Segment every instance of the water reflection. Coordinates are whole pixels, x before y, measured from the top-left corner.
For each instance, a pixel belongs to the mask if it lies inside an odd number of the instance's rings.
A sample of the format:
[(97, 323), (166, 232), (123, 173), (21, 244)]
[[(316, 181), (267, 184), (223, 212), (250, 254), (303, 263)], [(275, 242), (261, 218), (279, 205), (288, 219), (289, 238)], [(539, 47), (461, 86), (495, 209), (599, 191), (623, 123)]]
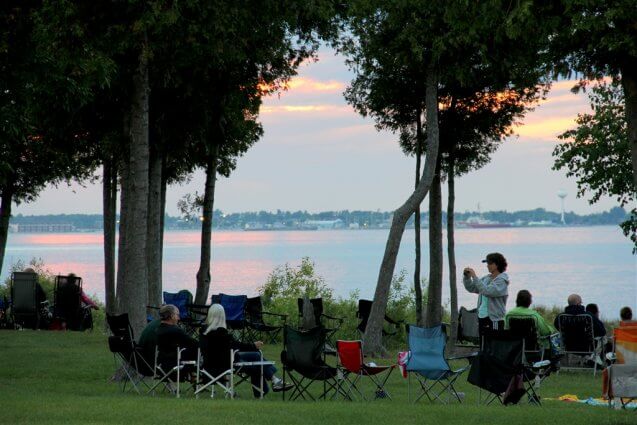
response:
[[(521, 289), (531, 290), (535, 303), (547, 305), (563, 305), (569, 293), (579, 292), (586, 302), (598, 302), (604, 317), (615, 317), (620, 306), (630, 305), (637, 310), (637, 257), (632, 256), (630, 243), (615, 226), (567, 228), (458, 229), (456, 233), (456, 253), (458, 269), (470, 265), (481, 274), (486, 274), (486, 267), (480, 261), (487, 252), (500, 251), (507, 257), (511, 279), (509, 307), (513, 306), (515, 293)], [(266, 231), (257, 232), (227, 231), (213, 233), (212, 270), (211, 292), (256, 294), (274, 268), (287, 263), (297, 265), (302, 257), (309, 256), (316, 264), (316, 270), (334, 290), (337, 295), (346, 296), (353, 290), (359, 290), (362, 297), (372, 297), (387, 237), (387, 230), (367, 230), (363, 231)], [(6, 279), (10, 266), (18, 260), (27, 262), (34, 257), (41, 257), (52, 274), (67, 274), (71, 272), (83, 277), (86, 291), (103, 299), (103, 239), (101, 233), (70, 233), (66, 234), (10, 234), (2, 279)], [(171, 291), (187, 288), (194, 291), (199, 260), (200, 232), (166, 232), (163, 271), (165, 289)], [(396, 274), (403, 268), (407, 274), (406, 286), (410, 286), (413, 272), (413, 231), (407, 228), (397, 261)], [(466, 292), (459, 281), (460, 305), (475, 306), (476, 296)], [(427, 278), (428, 262), (426, 241), (423, 245), (422, 276)], [(443, 296), (448, 299), (448, 282), (444, 282)], [(449, 275), (445, 269), (445, 281)]]

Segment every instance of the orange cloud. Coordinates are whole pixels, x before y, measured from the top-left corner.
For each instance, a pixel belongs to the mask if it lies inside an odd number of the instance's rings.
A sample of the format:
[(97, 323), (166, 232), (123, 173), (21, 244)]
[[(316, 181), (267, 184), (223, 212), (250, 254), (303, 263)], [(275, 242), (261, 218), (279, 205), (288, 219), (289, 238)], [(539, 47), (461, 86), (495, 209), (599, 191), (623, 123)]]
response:
[(568, 117), (560, 117), (545, 119), (538, 121), (527, 122), (515, 128), (515, 133), (523, 138), (530, 138), (554, 142), (559, 141), (556, 136), (575, 126), (574, 117), (570, 116)]
[(298, 77), (292, 79), (287, 85), (287, 89), (296, 93), (310, 93), (314, 92), (331, 93), (341, 93), (346, 87), (345, 83), (336, 80), (320, 81), (304, 77)]
[(352, 107), (348, 106), (325, 104), (319, 104), (317, 105), (287, 105), (265, 106), (262, 107), (260, 112), (263, 114), (274, 114), (297, 113), (323, 113), (327, 114), (336, 113), (340, 114), (343, 113), (353, 113)]

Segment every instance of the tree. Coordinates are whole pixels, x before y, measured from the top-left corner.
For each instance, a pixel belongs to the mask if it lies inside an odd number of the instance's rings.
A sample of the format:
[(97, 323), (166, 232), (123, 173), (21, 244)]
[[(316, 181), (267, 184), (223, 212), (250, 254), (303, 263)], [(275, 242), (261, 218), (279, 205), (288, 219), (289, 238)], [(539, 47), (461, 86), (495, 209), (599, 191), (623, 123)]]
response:
[[(443, 97), (445, 85), (454, 84), (463, 87), (507, 87), (507, 83), (514, 81), (521, 87), (532, 87), (538, 82), (538, 43), (521, 35), (538, 23), (527, 17), (530, 1), (512, 8), (508, 3), (493, 2), (468, 5), (464, 2), (432, 2), (425, 8), (418, 2), (377, 2), (356, 2), (353, 13), (351, 33), (359, 39), (347, 39), (343, 51), (350, 56), (349, 62), (358, 73), (351, 90), (363, 93), (354, 104), (357, 109), (368, 112), (383, 126), (388, 121), (393, 122), (387, 128), (404, 127), (410, 114), (413, 123), (415, 107), (425, 110), (428, 117), (426, 123), (428, 132), (433, 124), (425, 105), (407, 101), (422, 85), (430, 65), (434, 62), (438, 77), (435, 85)], [(373, 352), (380, 346), (380, 327), (386, 303), (385, 298), (392, 273), (405, 218), (402, 212), (403, 205), (395, 214), (380, 272), (373, 306), (365, 338), (366, 350)], [(435, 281), (429, 281), (429, 313), (425, 319), (428, 326), (441, 321), (440, 295), (442, 258), (437, 254), (437, 260), (430, 265), (440, 270), (429, 270)], [(429, 190), (438, 160), (438, 151), (430, 149), (430, 144), (435, 143), (428, 134), (426, 152), (430, 170), (426, 164), (424, 173), (432, 179), (422, 179), (420, 183)], [(416, 197), (412, 213), (423, 198)], [(437, 235), (431, 241), (439, 245)]]
[(85, 81), (97, 77), (109, 67), (100, 57), (79, 57), (76, 62), (64, 61), (58, 63), (50, 57), (50, 40), (42, 32), (41, 23), (42, 1), (5, 1), (0, 9), (0, 149), (3, 153), (0, 162), (0, 272), (3, 262), (12, 204), (33, 201), (47, 184), (56, 184), (76, 178), (81, 179), (91, 174), (95, 166), (94, 151), (86, 136), (76, 125), (76, 114), (78, 109), (90, 100), (90, 94), (86, 89)]
[[(609, 84), (603, 82), (595, 86), (589, 96), (593, 114), (578, 114), (576, 121), (577, 127), (561, 134), (557, 138), (566, 142), (557, 145), (552, 153), (555, 158), (553, 169), (558, 170), (567, 169), (567, 176), (576, 178), (578, 188), (577, 197), (583, 197), (590, 195), (589, 203), (594, 204), (604, 196), (615, 196), (621, 207), (630, 204), (636, 199), (630, 164), (631, 158), (631, 149), (627, 129), (626, 106), (621, 83), (617, 80)], [(633, 252), (637, 253), (637, 208), (633, 208), (629, 219), (620, 224), (624, 232), (634, 243)]]
[(603, 76), (610, 76), (620, 80), (624, 93), (624, 98), (627, 138), (631, 153), (633, 192), (637, 189), (637, 37), (635, 37), (635, 22), (637, 15), (634, 1), (628, 0), (562, 0), (564, 11), (559, 17), (564, 20), (556, 26), (555, 33), (551, 38), (551, 49), (554, 56), (553, 60), (557, 62), (556, 71), (569, 75), (571, 70), (588, 79), (596, 79)]

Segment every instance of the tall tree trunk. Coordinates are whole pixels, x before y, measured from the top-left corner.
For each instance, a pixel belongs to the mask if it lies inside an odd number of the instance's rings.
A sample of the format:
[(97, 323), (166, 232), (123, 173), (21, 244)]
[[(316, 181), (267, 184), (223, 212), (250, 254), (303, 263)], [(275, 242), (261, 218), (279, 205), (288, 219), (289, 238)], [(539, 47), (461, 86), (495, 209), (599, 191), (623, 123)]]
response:
[(441, 186), (440, 157), (431, 186), (429, 196), (429, 263), (430, 265), (428, 287), (428, 296), (425, 320), (425, 326), (430, 327), (439, 325), (442, 321), (442, 285), (443, 263), (442, 240), (442, 209)]
[[(129, 199), (130, 190), (128, 187), (130, 183), (129, 160), (128, 147), (126, 147), (123, 160), (121, 161), (120, 176), (120, 208), (118, 232), (117, 266), (116, 277), (116, 310), (120, 312), (121, 300), (120, 290), (125, 286), (126, 278), (125, 273), (126, 269), (125, 262), (128, 255), (127, 235), (128, 235), (127, 227), (128, 221)], [(125, 134), (130, 133), (128, 119), (124, 126)]]
[(219, 149), (217, 144), (213, 152), (209, 157), (206, 169), (206, 183), (204, 197), (203, 214), (201, 236), (201, 242), (200, 263), (198, 271), (196, 275), (197, 285), (195, 300), (195, 304), (205, 304), (208, 297), (211, 279), (210, 270), (212, 235), (212, 225), (214, 202), (215, 187), (218, 161), (217, 158)]
[(133, 96), (131, 104), (130, 141), (129, 170), (128, 183), (122, 187), (130, 192), (127, 196), (129, 205), (126, 209), (127, 216), (124, 228), (125, 234), (126, 248), (123, 273), (124, 277), (123, 285), (118, 288), (118, 300), (120, 313), (128, 313), (135, 334), (139, 335), (146, 322), (146, 307), (148, 299), (147, 287), (148, 283), (147, 254), (148, 191), (149, 159), (149, 82), (147, 54), (147, 40), (145, 40), (139, 56), (139, 64), (133, 79)]
[(434, 176), (438, 154), (439, 140), (437, 93), (438, 79), (434, 67), (430, 66), (428, 70), (426, 100), (427, 126), (427, 136), (428, 148), (422, 178), (418, 186), (406, 202), (397, 209), (394, 213), (382, 263), (380, 269), (373, 302), (364, 338), (364, 349), (367, 354), (382, 354), (382, 325), (387, 305), (388, 297), (400, 244), (406, 223), (417, 207), (423, 200), (427, 194)]
[[(415, 212), (414, 222), (415, 242), (415, 255), (414, 278), (414, 283), (416, 310), (416, 322), (418, 326), (422, 326), (424, 322), (424, 317), (422, 309), (423, 303), (422, 298), (421, 275), (420, 271), (421, 265), (421, 212), (419, 204)], [(421, 150), (422, 136), (421, 110), (418, 108), (416, 120), (416, 162), (415, 185), (415, 191), (418, 186), (420, 179), (421, 158), (422, 154)]]
[(627, 126), (628, 139), (631, 151), (633, 175), (633, 190), (637, 191), (637, 61), (634, 61), (621, 69), (622, 76), (621, 80), (625, 99), (625, 110)]
[(115, 254), (116, 232), (116, 208), (117, 186), (117, 173), (113, 158), (108, 158), (104, 161), (103, 168), (103, 221), (104, 247), (104, 266), (105, 288), (105, 309), (108, 314), (116, 314), (115, 272)]
[(455, 251), (455, 233), (454, 224), (455, 220), (454, 216), (455, 204), (455, 159), (452, 152), (449, 158), (448, 181), (447, 227), (447, 245), (450, 287), (451, 329), (451, 346), (455, 345), (457, 339), (458, 321), (458, 305), (457, 282)]
[(161, 261), (161, 241), (162, 189), (162, 159), (160, 153), (155, 149), (151, 154), (149, 169), (148, 213), (147, 234), (147, 256), (148, 278), (148, 305), (159, 306), (162, 300)]
[(166, 197), (167, 187), (166, 168), (164, 161), (162, 164), (162, 172), (161, 195), (161, 200), (160, 233), (160, 263), (162, 266), (159, 270), (160, 275), (160, 281), (164, 282), (163, 281), (163, 269), (162, 271), (163, 263), (163, 254), (165, 226)]
[(9, 226), (14, 192), (13, 187), (13, 183), (10, 182), (2, 188), (2, 194), (0, 198), (1, 202), (0, 209), (0, 274), (2, 271), (7, 243)]

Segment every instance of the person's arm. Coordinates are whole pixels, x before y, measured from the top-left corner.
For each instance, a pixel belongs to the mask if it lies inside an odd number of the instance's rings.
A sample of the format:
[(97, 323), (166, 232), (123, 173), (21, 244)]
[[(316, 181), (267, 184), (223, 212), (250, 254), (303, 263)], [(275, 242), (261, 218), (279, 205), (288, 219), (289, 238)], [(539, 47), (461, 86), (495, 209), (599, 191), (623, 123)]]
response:
[(541, 336), (545, 336), (550, 335), (557, 332), (555, 328), (554, 328), (544, 320), (544, 319), (536, 310), (535, 315), (538, 326), (538, 331)]
[(228, 333), (228, 336), (230, 340), (230, 345), (232, 350), (238, 350), (243, 352), (246, 351), (259, 351), (254, 343), (245, 343), (236, 339), (232, 335)]
[(480, 294), (491, 297), (498, 297), (506, 295), (508, 292), (508, 281), (501, 273), (493, 280), (491, 284), (487, 284), (489, 280), (488, 278), (484, 278), (479, 280), (474, 284), (476, 288)]
[(477, 277), (468, 276), (463, 274), (463, 284), (468, 292), (475, 293), (479, 293), (479, 292), (476, 285), (479, 280)]

